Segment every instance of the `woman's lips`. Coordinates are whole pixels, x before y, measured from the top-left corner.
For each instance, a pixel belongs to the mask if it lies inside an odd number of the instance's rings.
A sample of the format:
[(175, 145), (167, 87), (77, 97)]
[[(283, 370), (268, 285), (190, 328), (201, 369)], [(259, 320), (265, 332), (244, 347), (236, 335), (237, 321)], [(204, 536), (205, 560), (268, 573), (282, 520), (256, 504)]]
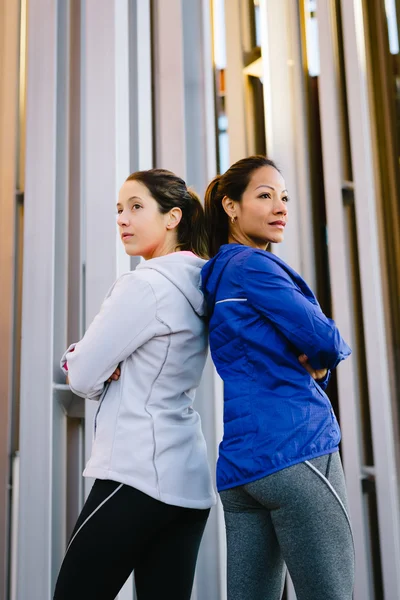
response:
[(278, 228), (282, 230), (285, 228), (286, 224), (286, 222), (282, 221), (277, 221), (269, 223), (270, 226), (273, 226)]
[(125, 233), (123, 235), (122, 233), (122, 237), (121, 235), (123, 241), (127, 241), (125, 240), (129, 239), (133, 237), (133, 234)]

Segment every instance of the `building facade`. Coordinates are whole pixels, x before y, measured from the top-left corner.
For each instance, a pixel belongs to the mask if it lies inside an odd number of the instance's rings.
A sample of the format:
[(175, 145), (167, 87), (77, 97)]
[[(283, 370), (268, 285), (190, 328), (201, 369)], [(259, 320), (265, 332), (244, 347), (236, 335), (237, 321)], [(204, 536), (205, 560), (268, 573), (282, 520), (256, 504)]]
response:
[[(328, 390), (343, 429), (342, 454), (346, 475), (357, 560), (355, 600), (400, 599), (399, 405), (400, 397), (400, 0), (0, 0), (0, 321), (1, 343), (0, 378), (0, 598), (7, 600), (50, 600), (68, 538), (91, 484), (80, 477), (90, 449), (94, 403), (72, 396), (59, 368), (59, 359), (67, 345), (83, 334), (116, 276), (136, 266), (120, 246), (114, 221), (117, 190), (130, 172), (158, 166), (176, 171), (201, 194), (212, 177), (243, 156), (263, 152), (276, 161), (283, 172), (291, 198), (290, 221), (284, 244), (273, 249), (308, 280), (326, 312), (334, 317), (353, 350), (352, 358), (341, 365)], [(224, 522), (220, 505), (212, 512), (200, 550), (193, 600), (222, 600), (226, 599)], [(222, 427), (222, 386), (209, 360), (197, 399), (208, 444), (210, 463), (215, 464)], [(134, 600), (132, 577), (119, 595), (120, 600)], [(288, 579), (286, 599), (296, 599)]]

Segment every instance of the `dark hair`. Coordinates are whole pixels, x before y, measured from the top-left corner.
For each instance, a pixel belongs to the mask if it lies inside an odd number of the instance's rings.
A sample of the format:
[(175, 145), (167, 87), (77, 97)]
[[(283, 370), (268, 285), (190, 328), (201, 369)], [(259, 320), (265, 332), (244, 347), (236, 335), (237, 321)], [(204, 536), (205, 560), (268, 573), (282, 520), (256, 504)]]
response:
[(144, 185), (158, 204), (161, 213), (165, 214), (175, 207), (181, 208), (182, 217), (177, 229), (178, 246), (180, 250), (191, 251), (200, 257), (207, 258), (208, 243), (203, 206), (198, 196), (192, 189), (188, 189), (184, 180), (167, 170), (161, 169), (152, 169), (133, 173), (125, 181), (138, 181)]
[(212, 257), (217, 253), (221, 245), (228, 243), (229, 229), (229, 218), (222, 205), (222, 201), (225, 196), (239, 203), (250, 181), (253, 172), (260, 168), (269, 166), (279, 170), (273, 161), (261, 155), (255, 155), (240, 160), (233, 164), (224, 174), (216, 176), (210, 183), (207, 188), (205, 195), (205, 212), (206, 228), (209, 239), (209, 256)]

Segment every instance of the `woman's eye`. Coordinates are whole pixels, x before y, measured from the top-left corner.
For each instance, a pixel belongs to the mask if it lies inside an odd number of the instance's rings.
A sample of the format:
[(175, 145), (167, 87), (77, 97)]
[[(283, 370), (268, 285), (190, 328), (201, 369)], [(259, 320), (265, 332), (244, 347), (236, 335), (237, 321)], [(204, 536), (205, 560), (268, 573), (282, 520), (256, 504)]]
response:
[(117, 215), (119, 215), (123, 212), (122, 209), (117, 209)]
[(271, 194), (269, 193), (263, 193), (265, 194), (261, 194), (260, 197), (261, 198), (271, 198)]
[(283, 201), (287, 203), (288, 201), (289, 203), (290, 198), (287, 196), (286, 196), (282, 198)]
[(137, 204), (134, 204), (132, 207), (132, 209), (136, 210), (141, 208), (141, 205)]

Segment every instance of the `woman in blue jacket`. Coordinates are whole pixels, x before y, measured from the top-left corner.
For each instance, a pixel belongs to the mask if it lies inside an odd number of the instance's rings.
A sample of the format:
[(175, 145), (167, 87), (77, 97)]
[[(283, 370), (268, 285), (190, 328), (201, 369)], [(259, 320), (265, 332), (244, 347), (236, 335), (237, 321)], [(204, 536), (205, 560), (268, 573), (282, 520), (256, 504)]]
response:
[(224, 436), (220, 445), (217, 469), (217, 483), (224, 509), (228, 552), (228, 600), (279, 600), (282, 595), (287, 564), (298, 600), (351, 600), (354, 575), (354, 553), (343, 472), (339, 455), (340, 430), (325, 389), (332, 369), (352, 353), (333, 322), (324, 315), (313, 293), (299, 275), (278, 257), (266, 251), (269, 244), (282, 242), (288, 217), (288, 194), (283, 177), (273, 162), (262, 156), (253, 156), (239, 161), (211, 182), (206, 192), (205, 207), (212, 259), (202, 269), (203, 290), (208, 304), (211, 353), (218, 372), (224, 382)]

